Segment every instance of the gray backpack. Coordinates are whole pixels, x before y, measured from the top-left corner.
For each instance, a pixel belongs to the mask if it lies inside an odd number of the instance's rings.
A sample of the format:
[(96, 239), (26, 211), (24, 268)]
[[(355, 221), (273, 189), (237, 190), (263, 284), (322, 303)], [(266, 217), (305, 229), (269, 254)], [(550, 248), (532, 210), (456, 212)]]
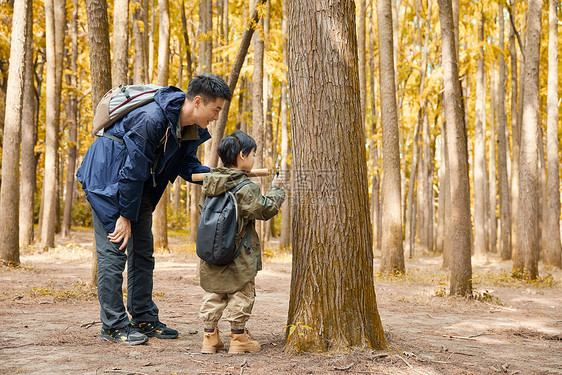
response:
[(212, 264), (220, 266), (226, 265), (233, 261), (239, 254), (243, 245), (250, 242), (250, 230), (246, 230), (237, 249), (236, 246), (236, 240), (238, 229), (238, 211), (235, 194), (242, 187), (251, 182), (250, 180), (244, 180), (234, 188), (219, 195), (206, 198), (202, 209), (197, 233), (196, 248), (197, 255), (202, 259)]
[(94, 114), (93, 123), (92, 135), (104, 136), (104, 130), (110, 127), (116, 122), (122, 118), (131, 111), (154, 100), (154, 94), (162, 87), (152, 84), (137, 84), (127, 86), (121, 85), (108, 91), (100, 101)]

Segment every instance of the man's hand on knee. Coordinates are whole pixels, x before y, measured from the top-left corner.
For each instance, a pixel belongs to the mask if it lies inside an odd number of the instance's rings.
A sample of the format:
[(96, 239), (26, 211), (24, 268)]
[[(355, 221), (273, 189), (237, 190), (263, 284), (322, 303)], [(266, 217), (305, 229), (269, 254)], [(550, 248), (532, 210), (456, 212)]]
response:
[(117, 219), (114, 232), (108, 235), (108, 239), (113, 243), (118, 243), (123, 241), (122, 245), (120, 246), (119, 250), (122, 250), (126, 248), (128, 240), (131, 236), (131, 224), (129, 220), (122, 216)]

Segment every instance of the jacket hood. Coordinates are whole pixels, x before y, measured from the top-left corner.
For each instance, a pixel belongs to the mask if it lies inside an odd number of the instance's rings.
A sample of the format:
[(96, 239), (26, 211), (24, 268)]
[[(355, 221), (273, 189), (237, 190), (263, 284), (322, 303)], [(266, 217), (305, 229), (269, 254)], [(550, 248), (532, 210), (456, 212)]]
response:
[(211, 168), (211, 173), (205, 176), (203, 183), (203, 193), (207, 196), (217, 196), (235, 187), (247, 178), (245, 171), (231, 169), (222, 167)]
[(160, 89), (156, 92), (154, 96), (154, 100), (161, 108), (170, 124), (170, 125), (174, 126), (178, 123), (182, 105), (183, 105), (186, 95), (182, 90), (176, 87), (172, 86), (168, 86)]

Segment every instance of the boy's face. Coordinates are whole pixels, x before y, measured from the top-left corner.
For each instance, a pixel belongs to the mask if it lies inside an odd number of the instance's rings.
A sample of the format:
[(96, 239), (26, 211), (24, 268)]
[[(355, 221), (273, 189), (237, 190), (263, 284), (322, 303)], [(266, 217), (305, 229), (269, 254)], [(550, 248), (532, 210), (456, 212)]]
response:
[(237, 169), (243, 170), (248, 172), (251, 171), (254, 165), (256, 151), (252, 150), (248, 155), (244, 155), (244, 153), (240, 152), (237, 158)]
[(219, 116), (220, 112), (224, 106), (225, 100), (224, 98), (218, 97), (205, 103), (201, 96), (196, 96), (193, 100), (193, 104), (192, 121), (203, 129), (207, 128), (211, 121), (217, 121)]

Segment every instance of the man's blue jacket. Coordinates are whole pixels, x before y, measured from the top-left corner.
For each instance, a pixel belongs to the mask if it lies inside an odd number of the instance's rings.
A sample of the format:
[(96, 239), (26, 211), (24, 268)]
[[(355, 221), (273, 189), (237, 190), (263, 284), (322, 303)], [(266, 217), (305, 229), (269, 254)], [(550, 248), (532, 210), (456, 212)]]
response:
[[(149, 199), (155, 207), (170, 181), (172, 184), (178, 175), (190, 182), (192, 173), (209, 173), (209, 168), (202, 165), (196, 155), (198, 146), (211, 137), (207, 129), (203, 129), (196, 125), (187, 126), (180, 140), (177, 136), (177, 128), (181, 110), (186, 94), (176, 87), (168, 86), (157, 91), (152, 102), (130, 112), (121, 120), (104, 132), (123, 140), (123, 143), (104, 137), (97, 138), (88, 150), (82, 163), (76, 174), (78, 180), (86, 193), (87, 198), (107, 233), (114, 233), (116, 221), (120, 215), (133, 222), (137, 220), (142, 199)], [(150, 171), (159, 154), (153, 178)]]

